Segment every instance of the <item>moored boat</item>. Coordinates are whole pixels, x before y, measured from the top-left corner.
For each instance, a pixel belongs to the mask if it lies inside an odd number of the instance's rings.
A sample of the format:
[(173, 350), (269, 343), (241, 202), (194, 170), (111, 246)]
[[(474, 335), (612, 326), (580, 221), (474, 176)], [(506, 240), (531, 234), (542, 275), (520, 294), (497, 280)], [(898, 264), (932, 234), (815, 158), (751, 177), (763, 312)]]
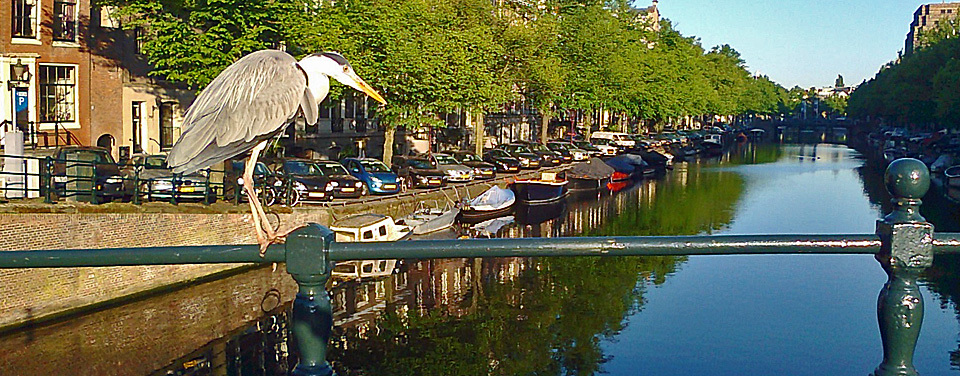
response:
[(596, 191), (603, 187), (610, 181), (611, 176), (617, 171), (598, 158), (591, 158), (590, 160), (573, 165), (566, 173), (566, 178), (569, 182), (568, 190), (572, 192), (577, 191)]
[(423, 235), (450, 228), (454, 223), (461, 210), (455, 207), (440, 208), (434, 207), (425, 207), (421, 206), (410, 215), (399, 220), (398, 223), (412, 227), (413, 235)]
[[(330, 228), (335, 234), (335, 241), (340, 242), (387, 242), (407, 239), (413, 234), (410, 226), (400, 225), (394, 222), (393, 218), (384, 215), (368, 213), (355, 215), (344, 218), (335, 222)], [(345, 278), (373, 278), (390, 275), (396, 266), (397, 260), (358, 260), (338, 262), (332, 272), (333, 276)]]
[(513, 209), (516, 198), (514, 192), (508, 189), (504, 189), (497, 186), (493, 186), (473, 199), (466, 202), (460, 209), (458, 220), (464, 223), (476, 223), (509, 214)]
[(516, 195), (516, 200), (521, 203), (534, 205), (553, 202), (564, 198), (568, 194), (567, 180), (559, 179), (556, 173), (550, 173), (544, 172), (539, 179), (520, 179), (515, 181), (511, 184), (511, 188)]

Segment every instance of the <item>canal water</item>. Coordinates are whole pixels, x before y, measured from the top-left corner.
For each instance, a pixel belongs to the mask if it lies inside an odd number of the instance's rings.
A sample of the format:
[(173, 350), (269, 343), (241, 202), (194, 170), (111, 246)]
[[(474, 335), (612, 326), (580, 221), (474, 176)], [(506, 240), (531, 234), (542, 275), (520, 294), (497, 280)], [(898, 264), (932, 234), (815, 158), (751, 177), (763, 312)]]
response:
[[(886, 277), (873, 256), (765, 256), (620, 257), (456, 259), (402, 262), (397, 274), (374, 281), (340, 281), (332, 289), (336, 325), (330, 359), (340, 375), (528, 375), (532, 374), (691, 375), (866, 375), (882, 361), (875, 302)], [(875, 220), (891, 208), (882, 184), (882, 170), (846, 146), (825, 144), (783, 145), (745, 144), (719, 159), (678, 163), (672, 171), (617, 188), (613, 194), (572, 196), (563, 204), (516, 212), (517, 222), (502, 229), (501, 237), (636, 235), (874, 233)], [(49, 325), (0, 336), (0, 374), (157, 375), (283, 375), (295, 365), (298, 352), (287, 327), (288, 306), (297, 286), (281, 269), (260, 268)], [(940, 255), (924, 277), (925, 317), (914, 363), (923, 375), (960, 374), (958, 307), (960, 296), (960, 259)], [(941, 231), (960, 231), (960, 207), (935, 185), (925, 199), (922, 214)]]

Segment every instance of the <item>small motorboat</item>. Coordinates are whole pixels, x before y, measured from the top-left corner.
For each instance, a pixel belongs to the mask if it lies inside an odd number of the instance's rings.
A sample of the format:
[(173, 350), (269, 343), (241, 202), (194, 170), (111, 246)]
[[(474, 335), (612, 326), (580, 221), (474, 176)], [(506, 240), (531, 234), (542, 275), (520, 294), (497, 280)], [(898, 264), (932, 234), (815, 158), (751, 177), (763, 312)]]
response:
[(570, 192), (589, 191), (596, 191), (607, 184), (616, 170), (605, 163), (601, 159), (594, 157), (587, 161), (574, 164), (566, 173), (566, 179), (570, 182), (568, 188)]
[(443, 209), (436, 207), (425, 207), (421, 201), (419, 207), (411, 214), (397, 221), (398, 223), (412, 227), (413, 235), (424, 235), (446, 229), (452, 227), (461, 209), (449, 205)]
[(943, 173), (948, 187), (960, 188), (960, 165), (953, 165), (953, 166), (946, 168)]
[(548, 203), (563, 199), (568, 194), (568, 181), (563, 179), (558, 178), (557, 173), (543, 172), (539, 179), (519, 179), (513, 182), (510, 186), (516, 195), (517, 202), (532, 205)]
[(723, 147), (722, 136), (719, 134), (712, 134), (706, 134), (701, 142), (701, 147), (702, 149), (701, 154), (707, 156), (714, 156), (721, 155)]
[(458, 220), (464, 223), (478, 223), (489, 219), (503, 216), (512, 212), (516, 197), (513, 191), (495, 186), (493, 186), (486, 191), (466, 202), (461, 206)]
[[(413, 232), (410, 226), (396, 224), (391, 217), (378, 214), (359, 214), (344, 218), (335, 222), (330, 228), (335, 234), (335, 242), (388, 242), (402, 240), (409, 238)], [(382, 277), (392, 274), (398, 260), (358, 260), (338, 262), (332, 272), (333, 276), (344, 278), (354, 278), (358, 279)]]

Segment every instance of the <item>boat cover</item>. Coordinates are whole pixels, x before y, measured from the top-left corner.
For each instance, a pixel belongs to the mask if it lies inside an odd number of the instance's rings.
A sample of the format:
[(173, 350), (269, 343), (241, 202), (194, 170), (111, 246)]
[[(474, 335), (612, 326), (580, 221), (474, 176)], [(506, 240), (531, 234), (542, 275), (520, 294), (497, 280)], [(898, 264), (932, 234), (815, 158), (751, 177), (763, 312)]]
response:
[(606, 164), (613, 168), (617, 172), (628, 174), (628, 175), (637, 172), (642, 171), (647, 165), (643, 158), (637, 155), (627, 153), (629, 154), (621, 154), (606, 161)]
[(567, 178), (593, 179), (602, 179), (609, 178), (616, 170), (605, 163), (601, 159), (594, 157), (587, 161), (574, 164), (567, 172)]
[(648, 164), (652, 166), (661, 166), (666, 164), (669, 158), (659, 152), (653, 151), (639, 150), (636, 155), (638, 155)]
[(515, 193), (509, 189), (504, 189), (497, 186), (494, 186), (489, 189), (468, 202), (468, 207), (478, 210), (494, 210), (499, 209), (513, 205), (515, 198)]

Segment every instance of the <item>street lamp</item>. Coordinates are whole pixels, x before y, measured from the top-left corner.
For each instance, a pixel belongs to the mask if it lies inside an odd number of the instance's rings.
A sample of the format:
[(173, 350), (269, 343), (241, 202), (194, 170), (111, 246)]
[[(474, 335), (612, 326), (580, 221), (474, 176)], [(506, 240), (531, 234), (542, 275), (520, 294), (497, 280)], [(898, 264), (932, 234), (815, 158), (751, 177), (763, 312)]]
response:
[(19, 87), (23, 83), (27, 82), (29, 79), (29, 71), (27, 66), (23, 64), (20, 58), (18, 58), (16, 63), (11, 66), (11, 76), (8, 82), (8, 86), (11, 90), (15, 87)]

